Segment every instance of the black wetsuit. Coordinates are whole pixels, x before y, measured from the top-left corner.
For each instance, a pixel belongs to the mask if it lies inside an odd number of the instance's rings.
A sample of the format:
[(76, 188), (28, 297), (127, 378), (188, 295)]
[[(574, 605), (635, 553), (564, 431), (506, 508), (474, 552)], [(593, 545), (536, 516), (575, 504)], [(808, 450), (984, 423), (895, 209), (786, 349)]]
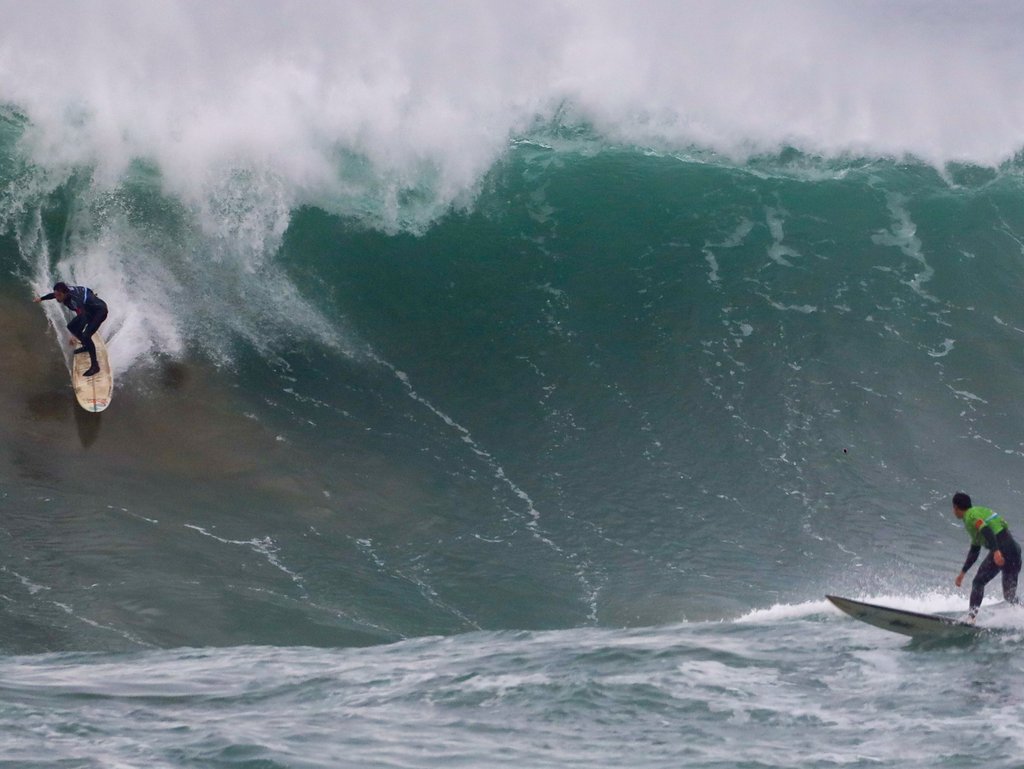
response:
[[(95, 345), (91, 338), (107, 317), (108, 311), (106, 303), (89, 288), (82, 286), (69, 286), (63, 302), (75, 315), (67, 325), (68, 330), (82, 343), (82, 350), (90, 355), (91, 366), (86, 375), (95, 374), (99, 369)], [(55, 298), (53, 292), (41, 297), (41, 301)]]
[[(979, 567), (973, 581), (969, 604), (971, 615), (975, 614), (983, 599), (985, 586), (1002, 570), (1002, 585), (1005, 600), (1010, 603), (1019, 603), (1016, 595), (1019, 575), (1022, 567), (1022, 556), (1020, 546), (1010, 533), (1007, 527), (993, 535), (987, 526), (981, 532), (990, 551)], [(980, 545), (972, 545), (969, 551), (963, 569), (964, 573), (974, 564), (980, 552)], [(998, 549), (1004, 556), (1004, 564), (1001, 568), (995, 562), (993, 551)]]

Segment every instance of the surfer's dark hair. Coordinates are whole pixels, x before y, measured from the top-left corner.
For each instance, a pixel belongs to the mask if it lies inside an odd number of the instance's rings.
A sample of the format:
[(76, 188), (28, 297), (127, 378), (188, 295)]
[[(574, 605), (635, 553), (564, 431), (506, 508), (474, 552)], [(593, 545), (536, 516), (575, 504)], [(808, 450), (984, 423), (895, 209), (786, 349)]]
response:
[(958, 492), (954, 494), (952, 501), (953, 505), (958, 509), (965, 511), (973, 507), (972, 501), (969, 495), (963, 492)]
[(53, 288), (53, 292), (68, 293), (68, 288), (67, 284), (61, 281), (54, 284)]

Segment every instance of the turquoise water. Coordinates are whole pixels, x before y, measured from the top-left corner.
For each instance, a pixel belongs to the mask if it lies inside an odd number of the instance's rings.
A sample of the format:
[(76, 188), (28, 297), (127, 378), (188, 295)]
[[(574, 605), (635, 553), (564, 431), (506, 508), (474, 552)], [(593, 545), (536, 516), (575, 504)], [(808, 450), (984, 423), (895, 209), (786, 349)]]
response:
[[(947, 5), (787, 4), (780, 16), (735, 5), (653, 4), (634, 18), (614, 4), (548, 4), (530, 9), (317, 5), (110, 5), (69, 9), (41, 35), (39, 11), (12, 7), (0, 44), (0, 299), (9, 334), (0, 393), (0, 765), (15, 767), (637, 766), (642, 767), (1021, 766), (1018, 648), (1024, 624), (992, 588), (980, 623), (995, 630), (971, 644), (917, 644), (843, 617), (822, 598), (830, 592), (921, 611), (963, 613), (968, 597), (952, 585), (968, 545), (948, 501), (961, 488), (1020, 527), (1022, 457), (1024, 187), (1016, 113), (1023, 70), (1009, 32), (1022, 21), (1016, 8), (990, 4), (971, 15)], [(105, 330), (118, 383), (110, 410), (91, 416), (73, 406), (59, 309), (29, 302), (58, 279), (89, 284), (111, 305)], [(736, 44), (768, 28), (777, 30), (756, 49)]]

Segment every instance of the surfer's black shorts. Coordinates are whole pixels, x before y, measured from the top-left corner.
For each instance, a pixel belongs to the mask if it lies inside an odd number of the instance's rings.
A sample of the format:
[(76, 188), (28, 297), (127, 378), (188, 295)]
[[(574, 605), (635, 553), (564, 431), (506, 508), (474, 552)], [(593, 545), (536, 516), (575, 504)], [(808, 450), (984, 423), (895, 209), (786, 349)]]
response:
[(990, 581), (1001, 571), (1004, 597), (1007, 602), (1013, 603), (1017, 601), (1016, 594), (1019, 576), (1022, 566), (1022, 555), (1020, 546), (1010, 534), (1008, 529), (1004, 529), (996, 537), (997, 544), (1004, 558), (1004, 564), (1001, 568), (995, 562), (993, 552), (990, 551), (979, 567), (972, 584), (972, 591), (970, 601), (970, 608), (975, 609), (981, 604), (986, 584)]
[(99, 327), (106, 320), (108, 313), (107, 305), (101, 300), (96, 299), (97, 304), (95, 308), (73, 318), (67, 325), (69, 331), (84, 343), (88, 342)]

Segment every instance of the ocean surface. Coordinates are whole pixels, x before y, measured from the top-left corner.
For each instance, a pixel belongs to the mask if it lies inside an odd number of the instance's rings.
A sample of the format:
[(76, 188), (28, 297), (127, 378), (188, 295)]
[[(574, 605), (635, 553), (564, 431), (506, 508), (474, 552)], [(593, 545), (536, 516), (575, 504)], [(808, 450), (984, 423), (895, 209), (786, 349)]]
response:
[[(968, 596), (952, 584), (969, 545), (949, 501), (961, 489), (1024, 530), (1024, 12), (1014, 3), (395, 2), (70, 2), (0, 3), (0, 312), (5, 321), (0, 399), (0, 768), (410, 767), (1011, 768), (1024, 766), (1024, 620), (991, 583), (979, 623), (992, 631), (969, 643), (913, 641), (846, 618), (825, 601), (826, 593), (960, 617)], [(30, 302), (58, 280), (91, 286), (111, 308), (104, 328), (117, 384), (111, 408), (95, 416), (74, 405), (62, 309)]]

